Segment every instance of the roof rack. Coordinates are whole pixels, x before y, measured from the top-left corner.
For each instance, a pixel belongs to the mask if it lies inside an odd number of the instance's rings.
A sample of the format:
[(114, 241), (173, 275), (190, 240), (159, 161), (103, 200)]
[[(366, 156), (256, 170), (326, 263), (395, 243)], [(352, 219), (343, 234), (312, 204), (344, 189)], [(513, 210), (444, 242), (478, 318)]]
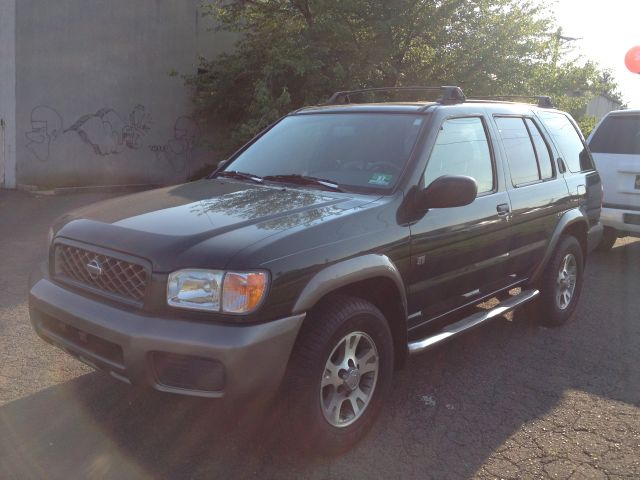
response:
[(510, 101), (516, 99), (533, 99), (538, 101), (537, 106), (541, 108), (556, 108), (550, 96), (539, 96), (517, 95), (505, 95), (503, 96), (479, 96), (469, 97), (468, 100), (485, 100)]
[(429, 87), (419, 86), (408, 86), (406, 87), (392, 87), (370, 88), (355, 90), (335, 92), (327, 101), (327, 105), (347, 104), (352, 102), (350, 98), (353, 95), (374, 92), (423, 91), (431, 93), (437, 93), (442, 92), (442, 95), (437, 102), (443, 104), (453, 104), (462, 103), (467, 99), (460, 87), (454, 86)]

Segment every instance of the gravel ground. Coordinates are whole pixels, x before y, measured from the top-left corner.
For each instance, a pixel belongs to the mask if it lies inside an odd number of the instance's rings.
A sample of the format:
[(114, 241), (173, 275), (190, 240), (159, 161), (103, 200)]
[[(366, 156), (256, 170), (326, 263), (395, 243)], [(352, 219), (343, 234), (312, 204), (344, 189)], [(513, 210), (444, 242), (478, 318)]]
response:
[[(29, 272), (45, 254), (47, 229), (54, 218), (71, 209), (104, 198), (106, 194), (36, 197), (17, 192), (0, 191), (0, 468), (0, 479), (59, 478), (292, 478), (332, 479), (447, 478), (640, 478), (640, 240), (620, 239), (610, 254), (593, 253), (589, 260), (581, 302), (573, 321), (559, 329), (538, 328), (520, 313), (511, 321), (500, 319), (440, 348), (411, 359), (406, 369), (395, 377), (392, 397), (370, 435), (348, 454), (335, 459), (303, 458), (288, 451), (277, 428), (238, 429), (212, 402), (132, 389), (93, 371), (38, 339), (29, 325), (26, 286)], [(249, 416), (241, 424), (253, 424)], [(267, 423), (277, 425), (277, 417)]]

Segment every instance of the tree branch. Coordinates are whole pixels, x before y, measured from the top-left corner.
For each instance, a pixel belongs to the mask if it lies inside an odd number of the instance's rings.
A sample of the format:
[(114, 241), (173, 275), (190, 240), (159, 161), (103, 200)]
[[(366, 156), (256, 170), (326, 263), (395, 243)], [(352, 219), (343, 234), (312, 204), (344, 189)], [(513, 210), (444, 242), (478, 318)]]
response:
[(290, 0), (291, 5), (300, 12), (303, 16), (309, 28), (312, 28), (314, 24), (314, 18), (311, 12), (308, 0)]

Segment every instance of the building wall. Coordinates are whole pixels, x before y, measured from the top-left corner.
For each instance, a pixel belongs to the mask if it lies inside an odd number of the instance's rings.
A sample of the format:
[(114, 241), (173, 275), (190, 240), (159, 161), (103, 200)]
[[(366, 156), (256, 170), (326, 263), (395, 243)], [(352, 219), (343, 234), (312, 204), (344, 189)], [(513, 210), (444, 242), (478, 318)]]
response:
[(15, 59), (15, 14), (16, 0), (0, 0), (0, 187), (15, 188), (16, 138), (16, 98), (15, 94), (16, 82)]
[(616, 110), (621, 108), (621, 104), (613, 100), (603, 96), (597, 96), (592, 99), (587, 105), (586, 114), (594, 117), (599, 120), (610, 111)]
[(169, 72), (195, 73), (198, 54), (211, 56), (231, 48), (233, 37), (207, 31), (208, 26), (197, 10), (201, 0), (55, 0), (18, 0), (15, 18), (16, 32), (16, 103), (18, 183), (43, 187), (128, 184), (154, 184), (173, 183), (186, 179), (206, 163), (212, 163), (211, 152), (201, 147), (199, 140), (204, 134), (191, 116), (189, 93), (180, 76), (171, 76)]

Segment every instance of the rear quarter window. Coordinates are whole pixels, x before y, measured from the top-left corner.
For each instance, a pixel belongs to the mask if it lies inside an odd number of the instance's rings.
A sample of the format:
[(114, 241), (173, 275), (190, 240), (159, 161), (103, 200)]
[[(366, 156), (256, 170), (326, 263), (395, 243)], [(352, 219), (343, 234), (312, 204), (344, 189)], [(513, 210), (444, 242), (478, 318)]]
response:
[(570, 172), (577, 172), (593, 170), (594, 166), (589, 152), (580, 134), (574, 125), (565, 114), (557, 112), (551, 112), (543, 111), (538, 114), (544, 125), (552, 136), (560, 151), (563, 160)]
[(640, 155), (640, 115), (613, 115), (606, 118), (597, 128), (590, 140), (589, 145), (592, 152), (597, 153), (620, 154), (629, 154)]

